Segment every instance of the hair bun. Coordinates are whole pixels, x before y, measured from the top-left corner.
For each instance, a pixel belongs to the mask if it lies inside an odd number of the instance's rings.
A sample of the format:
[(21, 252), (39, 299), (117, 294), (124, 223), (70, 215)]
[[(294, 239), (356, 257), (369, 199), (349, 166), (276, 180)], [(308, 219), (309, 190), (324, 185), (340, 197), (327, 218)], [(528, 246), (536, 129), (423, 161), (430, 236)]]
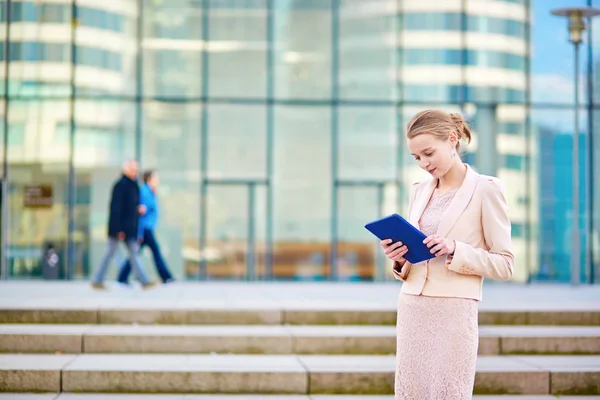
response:
[(456, 126), (458, 138), (460, 140), (466, 138), (467, 143), (471, 143), (472, 135), (470, 128), (465, 120), (461, 114), (457, 113), (449, 113), (449, 115)]

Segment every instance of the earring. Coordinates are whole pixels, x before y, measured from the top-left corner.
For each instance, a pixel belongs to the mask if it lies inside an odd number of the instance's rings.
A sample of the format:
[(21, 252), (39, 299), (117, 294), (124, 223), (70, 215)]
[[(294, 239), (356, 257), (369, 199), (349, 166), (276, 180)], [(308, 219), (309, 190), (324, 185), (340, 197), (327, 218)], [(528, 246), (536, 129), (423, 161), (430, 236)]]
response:
[(452, 158), (454, 158), (456, 154), (453, 150), (452, 154)]

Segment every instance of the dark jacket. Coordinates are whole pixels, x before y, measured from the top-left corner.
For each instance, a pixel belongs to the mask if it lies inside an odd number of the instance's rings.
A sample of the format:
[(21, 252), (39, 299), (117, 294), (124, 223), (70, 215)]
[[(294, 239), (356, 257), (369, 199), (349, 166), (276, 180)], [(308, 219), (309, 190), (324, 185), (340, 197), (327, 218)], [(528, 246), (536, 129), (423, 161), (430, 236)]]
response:
[(139, 201), (139, 187), (137, 182), (123, 175), (113, 186), (110, 204), (108, 231), (108, 236), (116, 238), (120, 232), (124, 233), (127, 239), (137, 240), (137, 236), (139, 215), (138, 209)]

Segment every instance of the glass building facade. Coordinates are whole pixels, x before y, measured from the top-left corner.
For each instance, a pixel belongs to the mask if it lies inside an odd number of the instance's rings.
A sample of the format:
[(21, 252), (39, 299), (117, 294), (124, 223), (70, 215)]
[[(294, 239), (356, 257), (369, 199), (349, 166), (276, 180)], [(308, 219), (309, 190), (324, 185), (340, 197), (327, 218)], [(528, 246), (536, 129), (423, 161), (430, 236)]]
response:
[[(549, 14), (552, 7), (600, 5), (600, 0), (443, 0), (26, 0), (4, 0), (0, 7), (2, 40), (1, 85), (3, 208), (3, 279), (42, 278), (41, 251), (51, 242), (59, 251), (60, 279), (86, 279), (96, 269), (105, 250), (109, 195), (123, 161), (132, 157), (160, 172), (160, 221), (156, 232), (169, 266), (179, 280), (393, 280), (378, 243), (363, 227), (366, 222), (392, 212), (405, 213), (410, 184), (425, 177), (407, 151), (403, 132), (407, 121), (418, 110), (433, 107), (465, 114), (476, 134), (464, 157), (478, 172), (498, 176), (506, 183), (516, 261), (515, 281), (570, 281), (572, 210), (570, 178), (574, 120), (573, 47), (567, 42), (567, 21)], [(600, 174), (599, 103), (600, 22), (590, 22), (581, 51), (580, 132), (582, 177), (580, 227), (583, 240), (580, 282), (592, 282), (600, 269), (600, 194), (594, 182)], [(152, 271), (151, 260), (145, 255), (147, 271)]]

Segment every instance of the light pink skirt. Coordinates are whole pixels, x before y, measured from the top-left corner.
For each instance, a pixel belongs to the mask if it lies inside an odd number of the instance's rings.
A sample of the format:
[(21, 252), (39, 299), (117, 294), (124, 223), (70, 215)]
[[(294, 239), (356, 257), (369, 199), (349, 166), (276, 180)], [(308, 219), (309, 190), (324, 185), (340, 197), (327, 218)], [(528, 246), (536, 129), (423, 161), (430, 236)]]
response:
[(472, 396), (476, 369), (478, 342), (478, 301), (469, 299), (417, 296), (400, 293), (399, 298), (397, 324), (397, 344), (395, 386), (395, 400), (471, 400)]

